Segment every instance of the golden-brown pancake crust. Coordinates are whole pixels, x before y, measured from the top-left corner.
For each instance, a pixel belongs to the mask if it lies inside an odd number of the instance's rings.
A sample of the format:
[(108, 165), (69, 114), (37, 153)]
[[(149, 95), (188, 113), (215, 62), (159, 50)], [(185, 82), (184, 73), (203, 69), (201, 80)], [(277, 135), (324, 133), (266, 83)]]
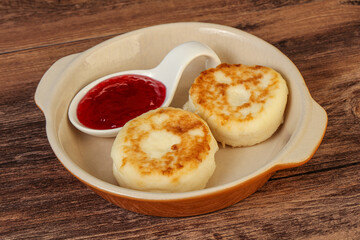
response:
[[(211, 133), (206, 124), (202, 119), (195, 114), (181, 109), (171, 108), (159, 108), (133, 120), (125, 127), (123, 153), (124, 158), (120, 168), (127, 164), (130, 164), (138, 169), (139, 172), (144, 175), (153, 174), (165, 175), (170, 177), (176, 172), (182, 169), (190, 170), (197, 167), (206, 157), (210, 149)], [(141, 148), (141, 142), (148, 137), (151, 132), (164, 130), (179, 137), (182, 140), (177, 144), (171, 145), (171, 150), (160, 157), (156, 158), (150, 158), (148, 154)], [(161, 122), (159, 125), (159, 116), (161, 116)], [(202, 134), (194, 134), (195, 131)]]
[[(248, 66), (240, 64), (228, 64), (224, 63), (214, 68), (212, 68), (202, 72), (195, 80), (190, 90), (190, 96), (195, 106), (200, 106), (203, 112), (208, 116), (215, 116), (218, 118), (223, 120), (220, 124), (222, 125), (229, 121), (245, 121), (254, 119), (253, 112), (245, 114), (240, 111), (248, 108), (252, 108), (256, 103), (257, 107), (255, 114), (263, 112), (264, 105), (268, 99), (273, 97), (272, 94), (275, 89), (279, 88), (279, 74), (270, 68), (256, 65), (257, 66)], [(241, 85), (250, 93), (249, 100), (240, 105), (236, 106), (229, 103), (227, 94), (229, 88)], [(221, 72), (225, 80), (223, 82), (216, 80), (215, 74)], [(262, 79), (266, 74), (269, 81), (264, 89)]]

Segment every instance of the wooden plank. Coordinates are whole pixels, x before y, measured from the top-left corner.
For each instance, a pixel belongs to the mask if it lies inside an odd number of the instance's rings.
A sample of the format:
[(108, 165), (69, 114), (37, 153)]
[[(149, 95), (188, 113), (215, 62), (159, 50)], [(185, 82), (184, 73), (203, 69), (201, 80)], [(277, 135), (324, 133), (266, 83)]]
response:
[[(204, 239), (215, 238), (240, 239), (307, 239), (311, 238), (318, 239), (356, 239), (360, 237), (360, 207), (358, 203), (360, 196), (360, 186), (359, 165), (316, 173), (269, 181), (265, 186), (256, 193), (238, 204), (214, 213), (188, 218), (161, 218), (142, 215), (124, 210), (108, 203), (84, 187), (71, 176), (62, 172), (58, 163), (53, 159), (44, 157), (43, 161), (35, 161), (37, 165), (45, 165), (36, 170), (36, 166), (22, 170), (32, 171), (32, 176), (24, 175), (13, 180), (11, 188), (5, 191), (7, 198), (2, 200), (0, 221), (8, 223), (2, 225), (0, 233), (4, 236), (15, 239), (48, 237), (79, 239), (88, 236), (95, 238), (118, 239), (136, 238), (156, 239), (160, 237), (169, 239), (198, 238)], [(46, 160), (54, 167), (52, 171), (46, 170)], [(2, 190), (7, 186), (1, 183)]]
[(163, 1), (159, 0), (149, 1), (108, 1), (104, 3), (100, 1), (28, 1), (14, 0), (14, 1), (0, 1), (0, 53), (15, 51), (36, 47), (108, 36), (114, 36), (129, 31), (148, 26), (179, 21), (195, 21), (217, 23), (237, 27), (261, 37), (271, 42), (282, 40), (293, 37), (297, 38), (343, 25), (360, 18), (358, 7), (351, 4), (353, 1), (303, 1), (281, 2), (258, 1), (254, 3), (250, 1)]

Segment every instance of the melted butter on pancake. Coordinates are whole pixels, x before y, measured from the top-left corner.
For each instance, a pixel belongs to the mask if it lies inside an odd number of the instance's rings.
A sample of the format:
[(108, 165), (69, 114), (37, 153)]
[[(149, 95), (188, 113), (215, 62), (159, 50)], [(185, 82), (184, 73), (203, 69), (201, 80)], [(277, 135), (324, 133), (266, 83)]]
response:
[(150, 133), (147, 137), (141, 140), (140, 145), (140, 149), (146, 153), (150, 158), (160, 158), (170, 151), (172, 151), (172, 146), (177, 144), (181, 142), (181, 138), (178, 136), (168, 131), (164, 130), (158, 130), (150, 132)]
[(230, 105), (235, 107), (240, 106), (241, 106), (249, 101), (251, 94), (243, 85), (238, 85), (234, 86), (231, 86), (227, 88), (226, 93), (226, 98)]
[(214, 74), (214, 78), (218, 83), (222, 83), (229, 84), (233, 81), (232, 80), (229, 76), (225, 75), (225, 73), (221, 71), (215, 71)]

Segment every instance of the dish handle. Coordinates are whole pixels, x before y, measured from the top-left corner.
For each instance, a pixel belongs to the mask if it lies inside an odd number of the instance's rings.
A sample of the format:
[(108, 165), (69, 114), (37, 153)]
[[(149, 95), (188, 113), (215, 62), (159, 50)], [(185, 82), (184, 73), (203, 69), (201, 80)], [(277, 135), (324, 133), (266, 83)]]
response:
[(311, 99), (311, 112), (307, 121), (305, 129), (302, 134), (293, 148), (278, 164), (278, 167), (282, 169), (284, 168), (293, 167), (299, 166), (305, 163), (312, 158), (319, 146), (324, 136), (326, 129), (328, 120), (326, 111), (318, 104), (315, 100)]
[(59, 76), (61, 75), (64, 70), (79, 54), (73, 54), (64, 57), (56, 61), (45, 73), (41, 79), (39, 83), (35, 92), (35, 102), (40, 109), (45, 113), (48, 111), (48, 108), (50, 104), (49, 98), (54, 92), (58, 83)]

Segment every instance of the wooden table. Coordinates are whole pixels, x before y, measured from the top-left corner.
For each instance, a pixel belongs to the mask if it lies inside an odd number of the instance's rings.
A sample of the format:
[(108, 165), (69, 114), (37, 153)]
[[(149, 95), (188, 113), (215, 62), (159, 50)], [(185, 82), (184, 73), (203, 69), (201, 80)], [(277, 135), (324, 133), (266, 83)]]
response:
[[(360, 30), (360, 1), (354, 0), (306, 1), (229, 1), (221, 0), (145, 1), (99, 1), (34, 1), (6, 0), (0, 2), (0, 142), (1, 156), (0, 161), (0, 239), (121, 239), (134, 238), (147, 239), (360, 239)], [(69, 54), (81, 52), (111, 37), (133, 30), (153, 25), (180, 21), (196, 21), (223, 24), (244, 30), (257, 36), (276, 46), (298, 66), (314, 99), (326, 109), (329, 118), (328, 127), (322, 144), (311, 160), (303, 166), (278, 172), (259, 191), (235, 205), (210, 214), (184, 218), (164, 218), (147, 216), (131, 212), (112, 205), (87, 188), (64, 169), (51, 150), (46, 137), (44, 116), (34, 103), (33, 96), (38, 83), (45, 71), (58, 59)]]

